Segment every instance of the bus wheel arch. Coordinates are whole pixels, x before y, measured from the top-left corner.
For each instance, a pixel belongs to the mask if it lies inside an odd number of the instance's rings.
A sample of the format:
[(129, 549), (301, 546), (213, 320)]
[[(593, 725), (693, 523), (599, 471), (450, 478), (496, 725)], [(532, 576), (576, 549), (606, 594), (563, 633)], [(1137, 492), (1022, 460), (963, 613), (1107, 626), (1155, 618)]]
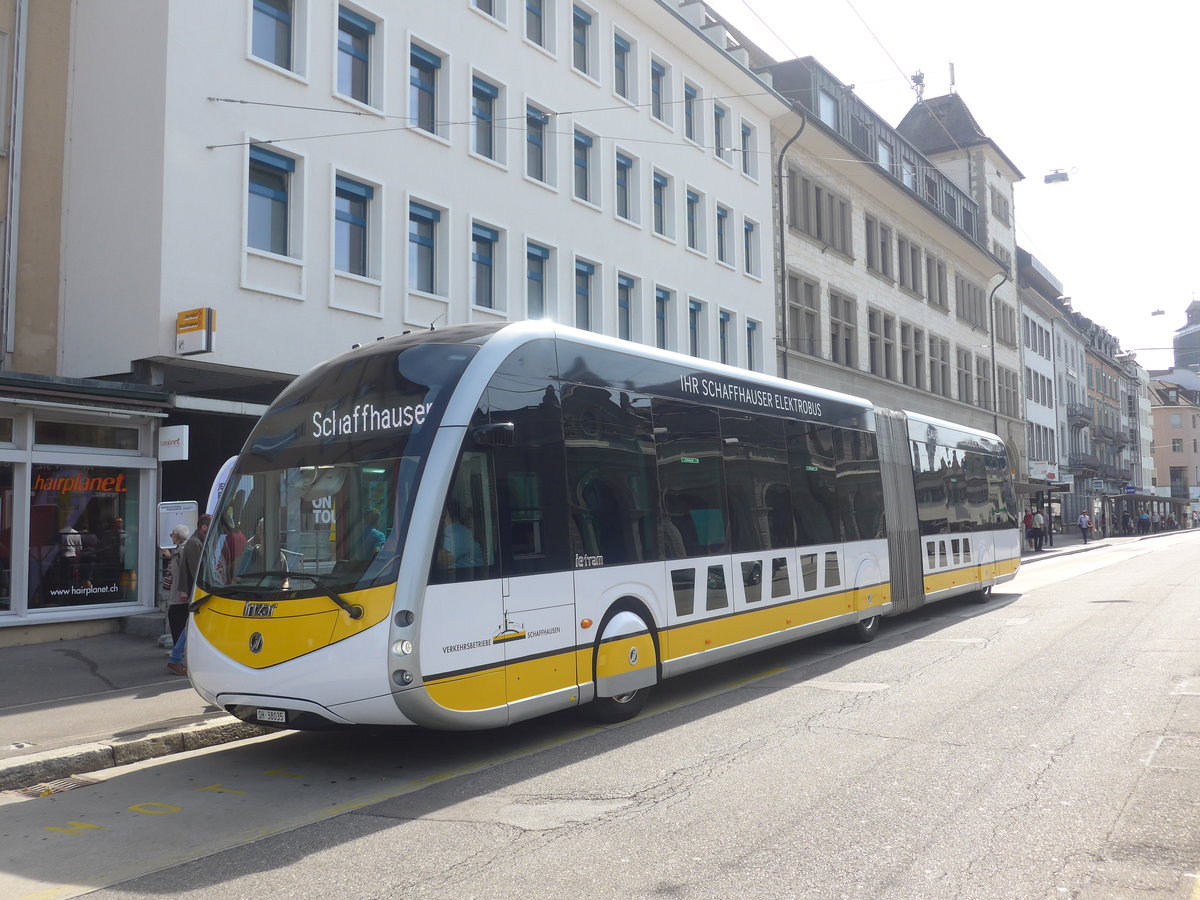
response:
[(595, 699), (581, 708), (588, 717), (596, 721), (614, 723), (634, 718), (645, 706), (650, 691), (661, 679), (661, 656), (658, 633), (652, 617), (644, 604), (634, 598), (626, 597), (617, 601), (607, 610), (598, 627), (592, 660), (592, 675), (595, 688)]

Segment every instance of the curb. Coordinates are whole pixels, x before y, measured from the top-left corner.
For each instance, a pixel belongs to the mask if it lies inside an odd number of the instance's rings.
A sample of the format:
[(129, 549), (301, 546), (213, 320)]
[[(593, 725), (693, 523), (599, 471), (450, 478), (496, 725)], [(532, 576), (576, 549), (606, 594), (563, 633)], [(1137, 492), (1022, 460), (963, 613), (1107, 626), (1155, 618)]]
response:
[(212, 720), (174, 729), (147, 732), (128, 739), (116, 738), (22, 756), (0, 764), (0, 790), (21, 790), (31, 786), (100, 770), (272, 733), (278, 730), (246, 723), (232, 716), (223, 716)]

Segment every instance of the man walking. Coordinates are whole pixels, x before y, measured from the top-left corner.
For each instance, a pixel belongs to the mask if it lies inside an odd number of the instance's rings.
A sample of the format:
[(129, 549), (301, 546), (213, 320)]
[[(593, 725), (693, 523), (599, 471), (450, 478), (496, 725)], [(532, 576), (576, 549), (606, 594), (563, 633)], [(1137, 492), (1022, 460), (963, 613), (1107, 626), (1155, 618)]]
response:
[(1043, 514), (1040, 509), (1034, 512), (1033, 517), (1033, 528), (1034, 552), (1042, 552), (1045, 533), (1045, 520)]
[(1091, 526), (1091, 521), (1086, 511), (1083, 511), (1078, 518), (1078, 524), (1085, 546), (1088, 542)]
[[(198, 518), (196, 530), (183, 546), (179, 568), (181, 577), (180, 582), (174, 585), (181, 603), (190, 603), (196, 582), (203, 546), (212, 518), (210, 514), (203, 514)], [(173, 647), (167, 666), (172, 673), (181, 676), (187, 674), (186, 666), (183, 662), (187, 638), (187, 621), (185, 620), (182, 630)]]

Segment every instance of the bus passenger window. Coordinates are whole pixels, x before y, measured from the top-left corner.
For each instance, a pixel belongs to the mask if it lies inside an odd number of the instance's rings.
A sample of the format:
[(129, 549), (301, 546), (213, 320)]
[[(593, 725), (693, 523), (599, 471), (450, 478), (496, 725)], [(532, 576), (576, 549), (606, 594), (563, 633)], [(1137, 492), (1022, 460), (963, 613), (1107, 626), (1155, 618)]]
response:
[(726, 501), (719, 423), (716, 410), (685, 403), (655, 399), (652, 404), (660, 487), (663, 494), (663, 517), (664, 539), (669, 558), (706, 555), (727, 550)]

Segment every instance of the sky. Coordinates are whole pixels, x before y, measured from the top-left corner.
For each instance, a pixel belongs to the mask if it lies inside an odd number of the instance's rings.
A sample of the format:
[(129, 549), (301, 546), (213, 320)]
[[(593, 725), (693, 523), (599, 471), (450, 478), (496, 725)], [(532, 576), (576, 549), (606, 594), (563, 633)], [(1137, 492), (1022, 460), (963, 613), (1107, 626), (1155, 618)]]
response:
[[(1002, 3), (930, 0), (917, 4), (880, 0), (707, 0), (709, 5), (777, 60), (811, 55), (894, 127), (917, 100), (909, 76), (923, 71), (926, 99), (950, 93), (953, 64), (954, 87), (981, 127), (1025, 176), (1015, 187), (1014, 212), (1018, 242), (1061, 282), (1075, 309), (1107, 328), (1148, 369), (1170, 368), (1172, 334), (1185, 324), (1185, 310), (1200, 290), (1200, 181), (1185, 165), (1200, 148), (1200, 119), (1195, 111), (1200, 79), (1195, 42), (1200, 29), (1200, 4), (1190, 0), (1147, 0), (1129, 7), (1076, 0), (1008, 0)], [(1044, 175), (1065, 170), (1070, 180), (1046, 185)]]

